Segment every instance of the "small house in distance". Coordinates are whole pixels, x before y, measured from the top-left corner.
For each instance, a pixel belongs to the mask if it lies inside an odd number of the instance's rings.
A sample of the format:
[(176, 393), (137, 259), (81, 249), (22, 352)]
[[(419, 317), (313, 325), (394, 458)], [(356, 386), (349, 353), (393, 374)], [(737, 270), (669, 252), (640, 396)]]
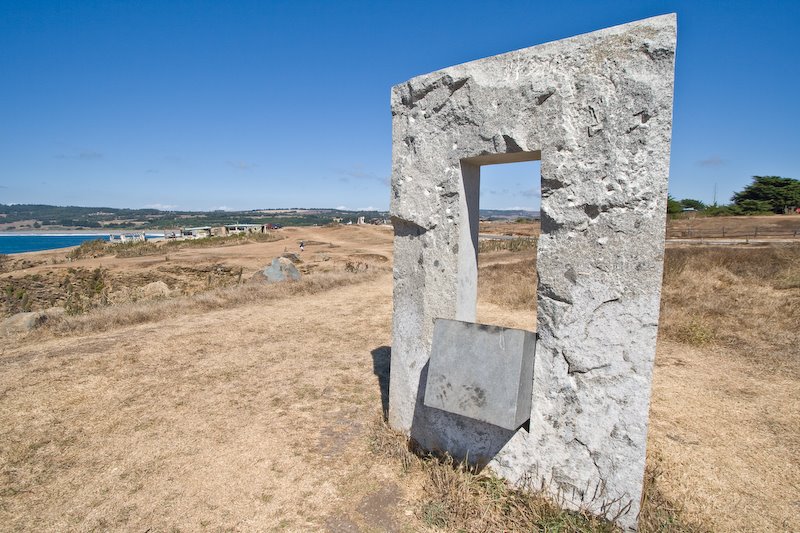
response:
[(238, 223), (234, 224), (229, 224), (212, 228), (211, 232), (211, 236), (225, 236), (245, 234), (256, 233), (265, 233), (270, 230), (277, 229), (278, 225), (268, 224), (245, 224)]
[(212, 229), (210, 226), (203, 226), (199, 227), (181, 228), (181, 234), (183, 238), (192, 238), (197, 239), (210, 237)]
[(117, 244), (129, 242), (142, 242), (146, 240), (145, 233), (128, 233), (124, 234), (113, 234), (109, 235), (109, 241), (112, 243)]
[(224, 226), (226, 236), (227, 235), (231, 235), (247, 233), (263, 233), (265, 229), (264, 225), (256, 224), (230, 224)]
[(245, 224), (237, 223), (235, 224), (228, 224), (214, 227), (210, 226), (193, 227), (181, 229), (177, 238), (192, 239), (196, 239), (212, 237), (222, 237), (234, 235), (256, 233), (266, 233), (270, 230), (282, 228), (281, 224)]

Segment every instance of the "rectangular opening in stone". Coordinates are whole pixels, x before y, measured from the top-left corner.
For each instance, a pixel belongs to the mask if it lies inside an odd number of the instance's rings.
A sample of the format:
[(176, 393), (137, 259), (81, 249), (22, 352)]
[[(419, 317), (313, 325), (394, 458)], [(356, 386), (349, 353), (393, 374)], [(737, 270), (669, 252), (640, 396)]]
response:
[[(477, 295), (475, 303), (476, 322), (531, 331), (536, 331), (536, 262), (537, 240), (540, 232), (541, 178), (537, 152), (523, 152), (471, 158), (470, 162), (478, 162), (477, 168), (479, 192), (477, 207), (482, 212), (480, 217), (477, 262)], [(509, 210), (533, 212), (513, 214), (500, 212)]]

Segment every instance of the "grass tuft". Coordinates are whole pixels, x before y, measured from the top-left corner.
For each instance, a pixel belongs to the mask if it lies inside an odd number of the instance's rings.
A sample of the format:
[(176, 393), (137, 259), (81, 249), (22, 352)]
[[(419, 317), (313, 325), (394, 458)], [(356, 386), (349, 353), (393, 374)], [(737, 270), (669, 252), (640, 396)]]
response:
[(70, 260), (75, 260), (85, 258), (93, 258), (107, 255), (108, 251), (109, 242), (102, 239), (96, 239), (82, 242), (79, 246), (68, 253), (66, 257)]
[(686, 323), (682, 323), (674, 328), (672, 335), (675, 340), (687, 344), (698, 347), (706, 346), (714, 342), (716, 336), (714, 327), (707, 322), (701, 319), (694, 319), (690, 318)]

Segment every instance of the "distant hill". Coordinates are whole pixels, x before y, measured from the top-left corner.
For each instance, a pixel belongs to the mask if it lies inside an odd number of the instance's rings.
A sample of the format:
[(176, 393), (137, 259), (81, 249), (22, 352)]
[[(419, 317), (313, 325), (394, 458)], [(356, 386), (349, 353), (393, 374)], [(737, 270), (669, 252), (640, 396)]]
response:
[[(164, 211), (156, 209), (139, 209), (100, 207), (59, 206), (32, 204), (0, 205), (0, 230), (10, 231), (36, 229), (64, 230), (69, 229), (107, 229), (111, 230), (126, 229), (165, 229), (195, 226), (212, 226), (237, 223), (265, 224), (272, 223), (297, 226), (329, 224), (335, 220), (356, 222), (362, 216), (368, 221), (378, 219), (388, 219), (389, 215), (387, 211), (350, 211), (327, 208), (299, 208), (265, 209), (238, 211)], [(511, 220), (519, 218), (538, 218), (539, 212), (522, 210), (500, 210), (480, 209), (480, 218), (495, 220)]]
[(278, 223), (285, 225), (325, 225), (337, 219), (357, 221), (362, 215), (367, 221), (388, 217), (388, 213), (377, 211), (346, 211), (326, 208), (316, 209), (296, 208), (235, 211), (163, 211), (155, 209), (135, 209), (100, 207), (59, 206), (28, 204), (0, 205), (0, 228), (7, 230), (46, 229), (162, 229), (192, 226), (212, 226), (239, 223), (263, 224)]
[(540, 211), (516, 210), (502, 210), (480, 209), (480, 215), (481, 219), (498, 220), (515, 219), (519, 218), (540, 219)]

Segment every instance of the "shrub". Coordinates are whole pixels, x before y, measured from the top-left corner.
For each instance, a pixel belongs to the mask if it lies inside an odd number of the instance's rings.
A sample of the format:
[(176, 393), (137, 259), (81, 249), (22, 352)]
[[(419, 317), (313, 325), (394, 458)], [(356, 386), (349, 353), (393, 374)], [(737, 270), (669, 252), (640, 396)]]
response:
[(108, 242), (101, 239), (94, 239), (96, 240), (85, 241), (67, 255), (68, 259), (76, 259), (98, 257), (107, 255), (108, 251)]

